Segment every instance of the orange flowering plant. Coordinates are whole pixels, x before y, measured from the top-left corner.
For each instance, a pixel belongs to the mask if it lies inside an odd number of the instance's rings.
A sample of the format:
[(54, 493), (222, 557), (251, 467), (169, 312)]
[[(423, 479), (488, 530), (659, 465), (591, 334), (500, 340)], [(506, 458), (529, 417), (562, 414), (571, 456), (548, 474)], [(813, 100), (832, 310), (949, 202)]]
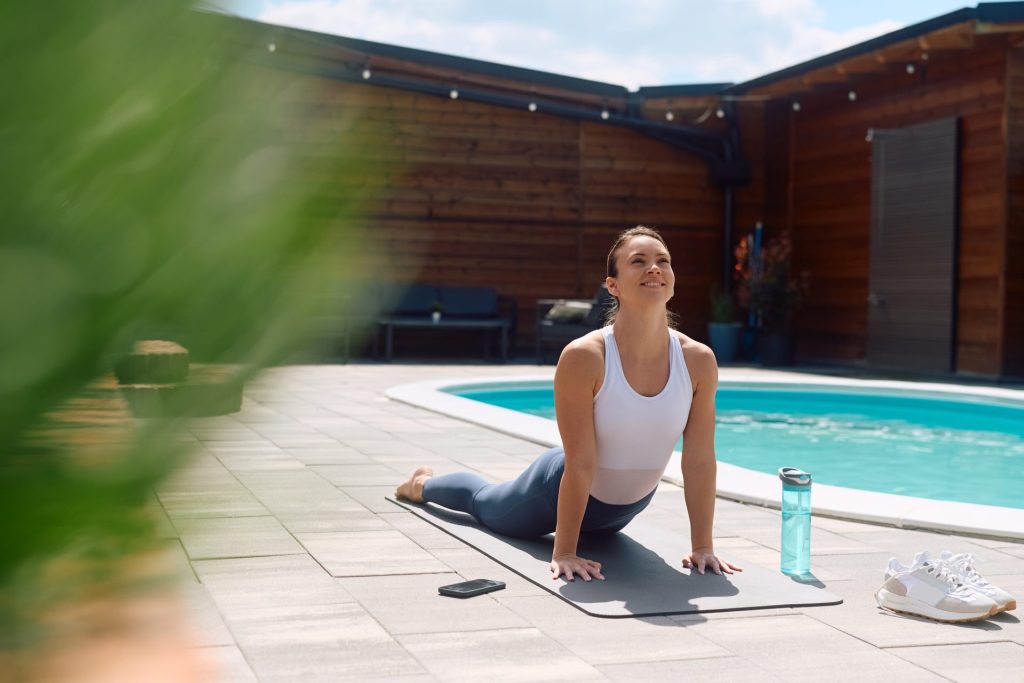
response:
[(771, 334), (787, 332), (796, 313), (805, 299), (809, 286), (809, 275), (806, 270), (798, 274), (792, 274), (791, 263), (792, 246), (788, 233), (784, 232), (768, 242), (758, 255), (754, 257), (747, 237), (742, 238), (735, 250), (734, 278), (737, 285), (737, 299), (742, 307), (754, 312), (757, 316), (758, 326), (763, 332)]

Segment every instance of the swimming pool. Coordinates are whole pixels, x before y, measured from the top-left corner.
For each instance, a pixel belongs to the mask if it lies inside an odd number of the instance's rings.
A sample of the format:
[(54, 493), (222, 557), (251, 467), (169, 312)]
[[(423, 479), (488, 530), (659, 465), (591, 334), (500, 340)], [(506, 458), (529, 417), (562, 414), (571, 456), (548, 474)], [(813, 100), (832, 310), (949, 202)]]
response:
[[(775, 470), (780, 466), (801, 466), (814, 473), (813, 507), (815, 514), (913, 528), (941, 530), (1003, 538), (1024, 539), (1024, 502), (1021, 446), (1024, 435), (1024, 391), (998, 387), (971, 387), (933, 383), (844, 379), (801, 373), (742, 368), (721, 368), (716, 443), (718, 459), (718, 496), (742, 502), (778, 508), (781, 488)], [(549, 407), (537, 406), (529, 392), (550, 390), (553, 373), (525, 375), (520, 369), (507, 368), (507, 376), (460, 378), (419, 382), (393, 387), (385, 392), (389, 398), (546, 446), (561, 444)], [(517, 398), (510, 404), (531, 414), (461, 396), (491, 392), (512, 392)], [(675, 451), (662, 480), (681, 485), (680, 453)], [(933, 473), (943, 460), (948, 476), (923, 478), (922, 472)], [(947, 450), (951, 444), (965, 447), (955, 456)], [(774, 455), (763, 457), (769, 445)], [(856, 418), (863, 411), (869, 419)]]
[[(782, 466), (794, 466), (813, 473), (816, 482), (845, 487), (932, 499), (1024, 508), (1024, 406), (1001, 404), (975, 398), (952, 400), (948, 397), (896, 395), (792, 387), (722, 386), (716, 397), (716, 455), (720, 461), (772, 475)], [(554, 420), (554, 399), (550, 382), (529, 385), (454, 387), (448, 393)]]

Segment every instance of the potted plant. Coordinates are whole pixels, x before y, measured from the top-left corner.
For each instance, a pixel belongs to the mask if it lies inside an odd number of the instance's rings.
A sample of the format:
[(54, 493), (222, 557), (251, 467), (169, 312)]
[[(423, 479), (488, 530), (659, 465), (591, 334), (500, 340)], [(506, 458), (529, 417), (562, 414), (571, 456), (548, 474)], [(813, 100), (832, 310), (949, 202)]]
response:
[(736, 251), (736, 267), (737, 291), (740, 302), (754, 314), (756, 326), (760, 333), (758, 348), (762, 365), (791, 365), (793, 360), (794, 338), (792, 332), (792, 321), (804, 301), (809, 284), (807, 271), (796, 274), (792, 273), (791, 260), (792, 245), (788, 234), (784, 232), (768, 242), (758, 255), (751, 254), (746, 238), (742, 239)]
[(442, 305), (440, 301), (434, 300), (431, 306), (431, 316), (433, 324), (438, 324), (441, 319)]
[(732, 295), (723, 291), (717, 286), (712, 288), (710, 295), (711, 309), (711, 319), (708, 325), (708, 333), (709, 343), (719, 363), (727, 363), (735, 359), (738, 350), (742, 332), (742, 324), (737, 321), (737, 308)]

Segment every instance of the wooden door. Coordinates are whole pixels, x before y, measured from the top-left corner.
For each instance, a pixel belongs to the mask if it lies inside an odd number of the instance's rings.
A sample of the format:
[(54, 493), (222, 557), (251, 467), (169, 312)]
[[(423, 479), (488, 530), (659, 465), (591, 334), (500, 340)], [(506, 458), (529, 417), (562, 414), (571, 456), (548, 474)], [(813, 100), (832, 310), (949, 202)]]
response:
[(950, 372), (955, 366), (955, 297), (958, 205), (958, 119), (947, 118), (898, 129), (872, 130), (872, 194), (867, 361), (870, 366), (885, 369), (931, 372)]

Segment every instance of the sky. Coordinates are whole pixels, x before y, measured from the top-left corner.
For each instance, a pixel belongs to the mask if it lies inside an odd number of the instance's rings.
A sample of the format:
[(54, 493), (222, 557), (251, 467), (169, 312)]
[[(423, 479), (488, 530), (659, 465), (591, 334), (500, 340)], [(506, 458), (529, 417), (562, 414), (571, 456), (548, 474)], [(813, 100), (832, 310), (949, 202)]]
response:
[(973, 4), (955, 0), (478, 0), (221, 0), (232, 12), (261, 21), (590, 79), (630, 87), (715, 82), (742, 82)]

